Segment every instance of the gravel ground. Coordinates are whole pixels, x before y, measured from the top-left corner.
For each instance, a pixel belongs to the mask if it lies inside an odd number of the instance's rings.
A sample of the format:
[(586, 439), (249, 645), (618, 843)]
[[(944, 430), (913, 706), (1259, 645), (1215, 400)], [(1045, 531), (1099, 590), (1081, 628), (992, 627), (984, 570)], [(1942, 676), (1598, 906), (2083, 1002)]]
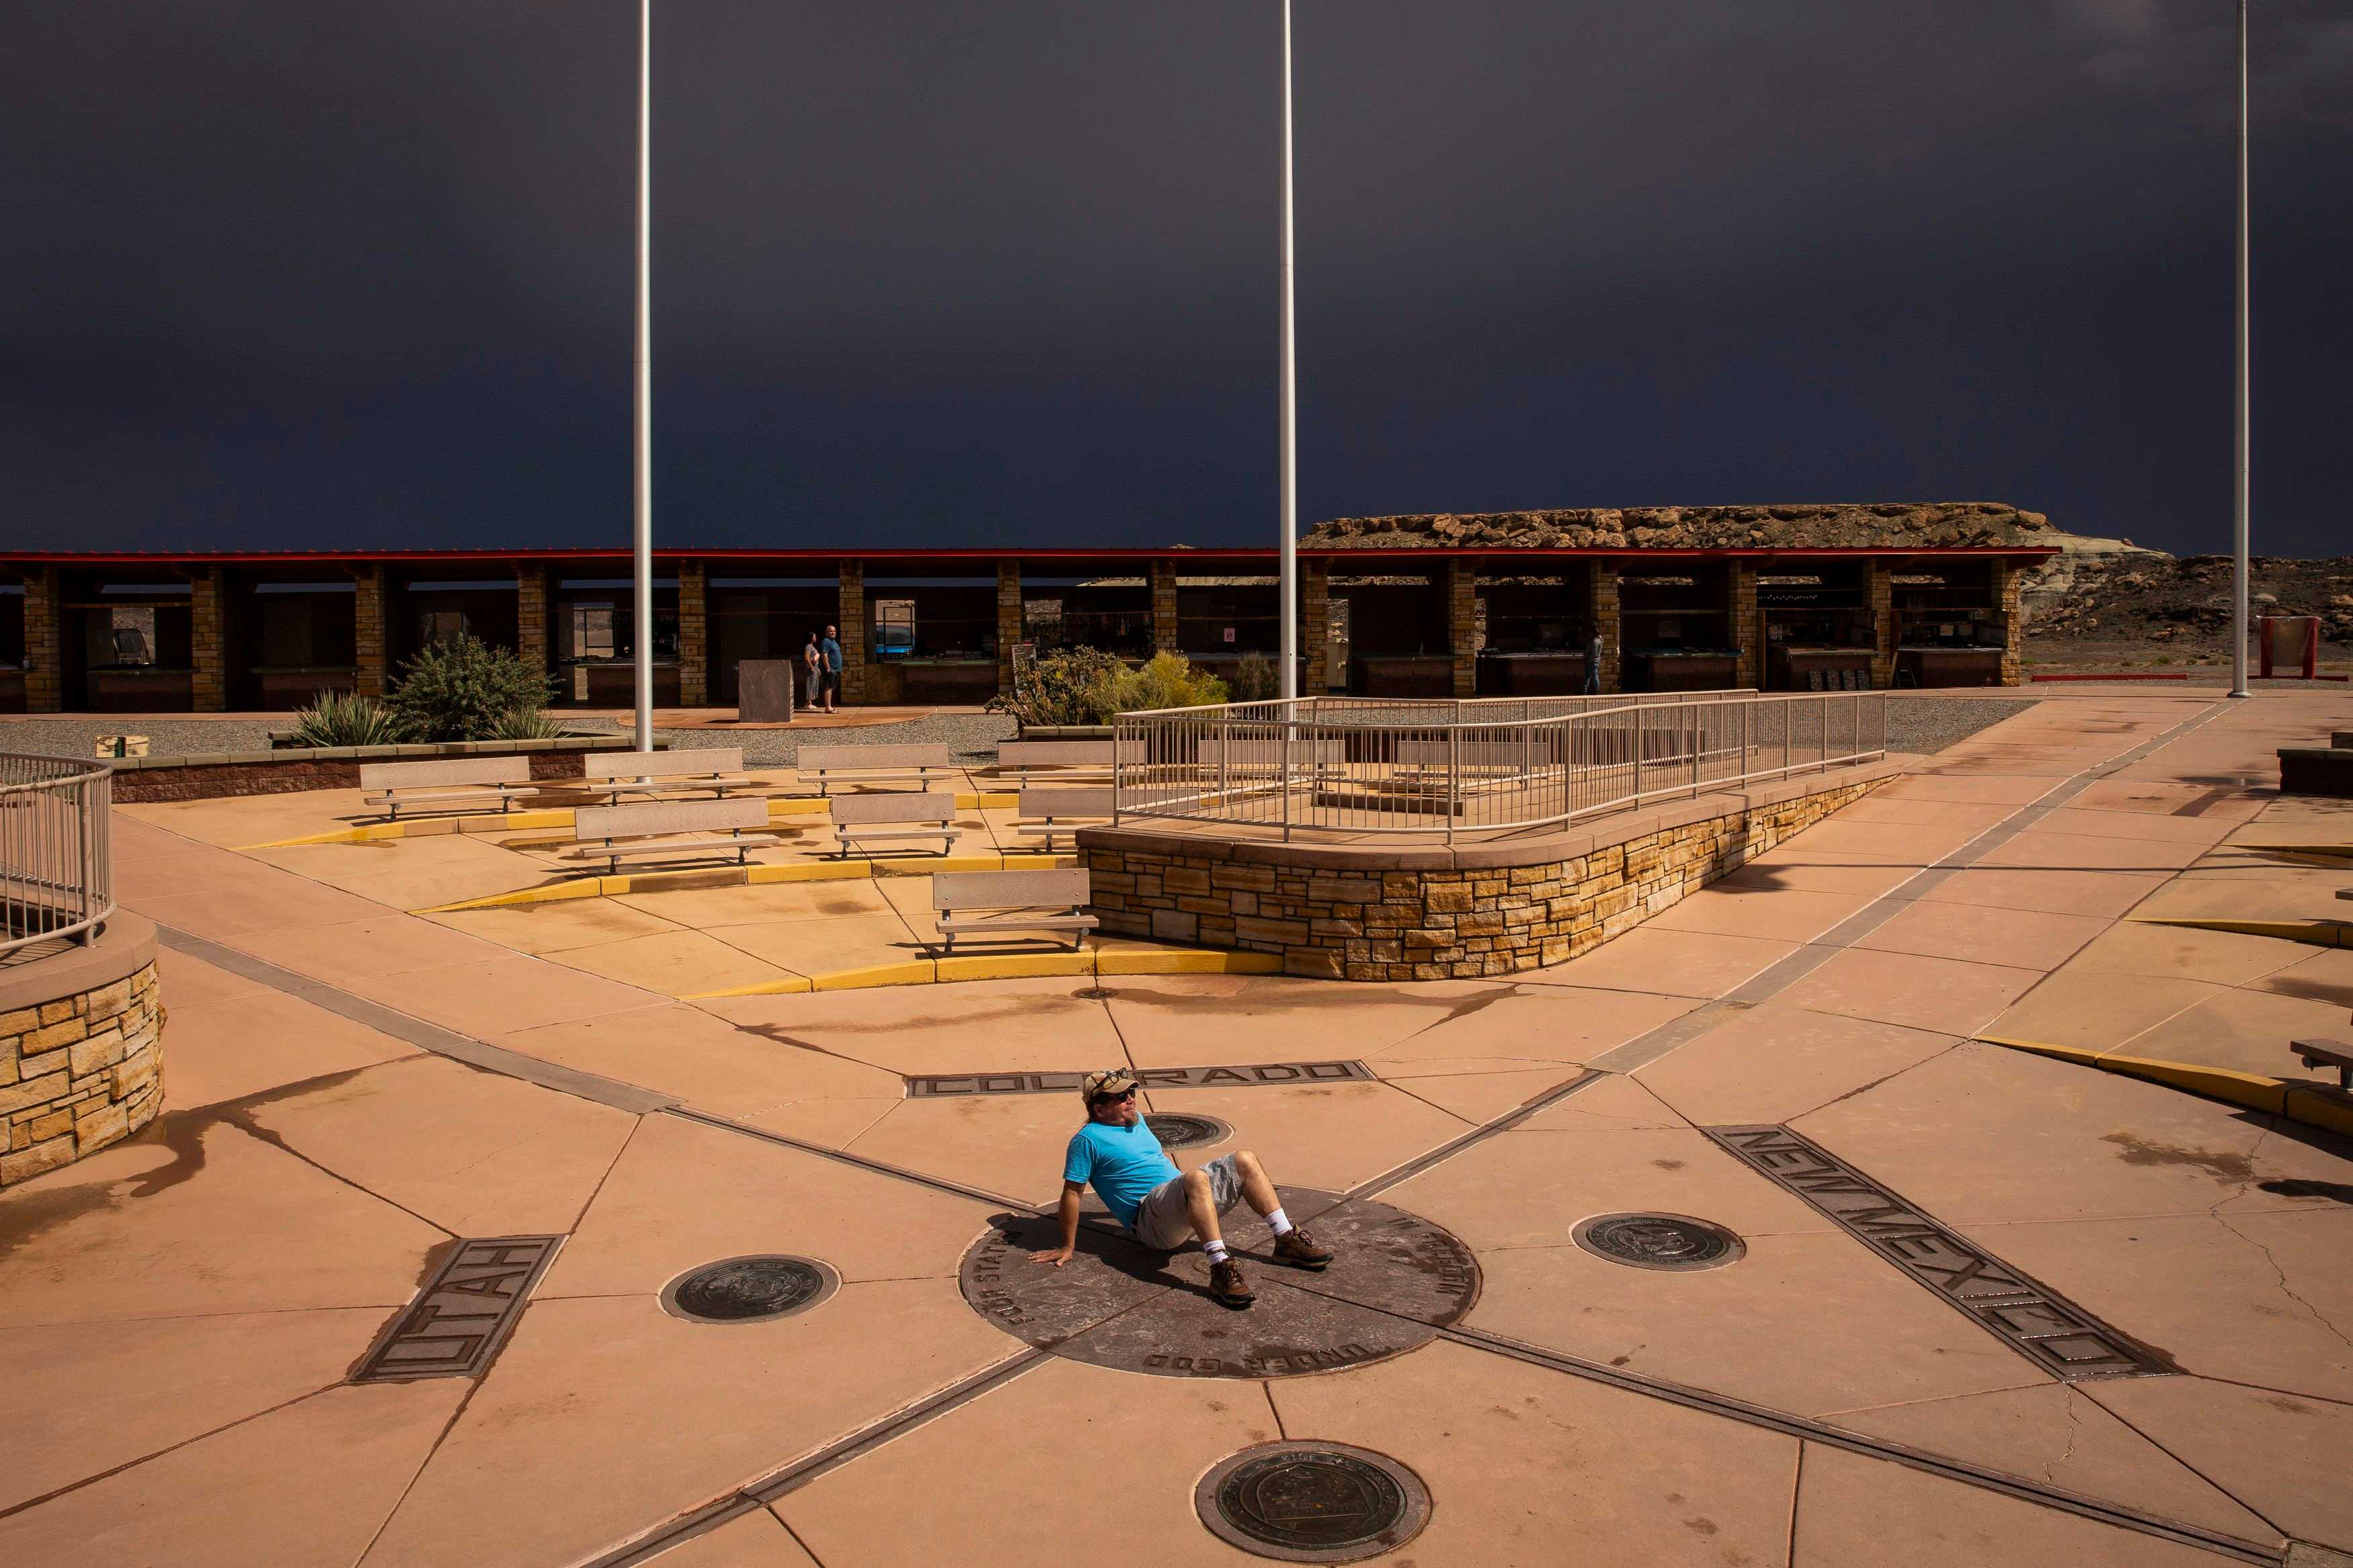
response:
[[(662, 730), (656, 736), (678, 750), (741, 746), (750, 766), (793, 765), (801, 744), (945, 744), (958, 762), (989, 761), (997, 742), (1015, 737), (1016, 725), (1007, 715), (944, 714), (882, 725), (798, 732), (787, 730)], [(0, 724), (0, 749), (88, 758), (100, 736), (131, 731), (149, 736), (151, 755), (267, 750), (273, 722), (238, 719), (103, 720), (11, 719)], [(1892, 694), (1887, 700), (1889, 749), (1919, 753), (1937, 752), (2032, 705), (2036, 699), (1947, 699)], [(574, 731), (622, 732), (625, 726), (606, 719), (566, 720)]]
[(1939, 752), (2035, 704), (2041, 699), (1945, 699), (1919, 696), (1892, 695), (1887, 700), (1886, 727), (1888, 751), (1923, 754)]

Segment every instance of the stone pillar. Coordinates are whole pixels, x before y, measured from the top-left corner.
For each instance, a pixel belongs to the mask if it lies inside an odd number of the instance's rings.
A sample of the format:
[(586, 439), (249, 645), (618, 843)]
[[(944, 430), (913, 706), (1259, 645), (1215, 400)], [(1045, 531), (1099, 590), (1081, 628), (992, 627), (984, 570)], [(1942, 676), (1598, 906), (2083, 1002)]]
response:
[(1180, 647), (1176, 565), (1171, 561), (1158, 560), (1151, 563), (1149, 577), (1154, 629), (1155, 652), (1176, 652)]
[(544, 566), (535, 563), (518, 564), (517, 640), (519, 658), (528, 667), (544, 676), (551, 672), (550, 658), (548, 574)]
[(1894, 685), (1894, 653), (1897, 632), (1893, 605), (1893, 566), (1886, 559), (1874, 557), (1867, 565), (1867, 603), (1873, 630), (1872, 676), (1873, 689), (1887, 689)]
[(681, 706), (691, 709), (710, 705), (708, 617), (707, 613), (707, 568), (702, 562), (680, 562), (677, 568), (677, 637)]
[(1326, 695), (1330, 620), (1329, 563), (1310, 558), (1300, 563), (1301, 583), (1300, 637), (1304, 669), (1301, 679), (1300, 693), (1303, 698)]
[(383, 567), (372, 564), (353, 567), (355, 690), (359, 695), (381, 699), (390, 684), (387, 657), (385, 578)]
[(999, 559), (997, 567), (997, 646), (998, 692), (1009, 697), (1015, 689), (1014, 661), (1015, 647), (1024, 639), (1025, 627), (1020, 563), (1015, 559)]
[(866, 596), (862, 561), (843, 559), (839, 566), (837, 638), (842, 649), (844, 668), (841, 678), (843, 703), (853, 703), (864, 700), (868, 646)]
[(1601, 639), (1601, 658), (1598, 682), (1600, 691), (1612, 694), (1620, 690), (1620, 621), (1618, 564), (1613, 561), (1597, 559), (1590, 563), (1589, 616)]
[(223, 570), (217, 566), (191, 570), (191, 683), (192, 710), (201, 712), (219, 712), (227, 710), (228, 627), (226, 583)]
[(1445, 572), (1452, 663), (1452, 693), (1457, 699), (1474, 696), (1479, 635), (1477, 617), (1476, 563), (1456, 556), (1447, 561)]
[(1993, 582), (1996, 602), (2004, 619), (2005, 639), (2000, 667), (2000, 685), (2015, 686), (2021, 683), (2021, 656), (2024, 619), (2021, 608), (2022, 591), (2027, 572), (2018, 563), (2003, 558), (1993, 563)]
[(1760, 689), (1764, 652), (1757, 592), (1757, 572), (1753, 561), (1735, 560), (1728, 563), (1729, 621), (1735, 646), (1738, 650), (1736, 673), (1736, 687)]
[(55, 712), (62, 710), (64, 692), (64, 616), (59, 575), (54, 567), (37, 567), (25, 572), (24, 678), (26, 712)]

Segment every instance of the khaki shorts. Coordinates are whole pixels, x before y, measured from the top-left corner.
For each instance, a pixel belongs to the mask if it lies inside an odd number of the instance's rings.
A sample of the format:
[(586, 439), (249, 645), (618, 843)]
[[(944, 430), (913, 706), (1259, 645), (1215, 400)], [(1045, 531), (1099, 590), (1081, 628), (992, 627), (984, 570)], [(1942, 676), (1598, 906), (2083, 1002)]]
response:
[[(1157, 1251), (1181, 1250), (1195, 1236), (1188, 1215), (1182, 1176), (1166, 1180), (1147, 1194), (1138, 1208), (1131, 1231), (1142, 1244)], [(1211, 1198), (1217, 1213), (1222, 1216), (1241, 1198), (1241, 1179), (1234, 1156), (1229, 1153), (1200, 1167), (1209, 1180)]]

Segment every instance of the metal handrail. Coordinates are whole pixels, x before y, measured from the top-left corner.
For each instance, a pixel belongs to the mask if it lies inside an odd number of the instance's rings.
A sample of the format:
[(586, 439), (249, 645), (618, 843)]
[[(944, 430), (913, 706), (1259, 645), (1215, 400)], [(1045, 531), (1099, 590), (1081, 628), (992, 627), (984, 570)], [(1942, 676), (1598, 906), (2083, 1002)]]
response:
[[(1280, 834), (1441, 835), (1557, 826), (1599, 813), (1880, 757), (1885, 752), (1884, 692), (1775, 695), (1718, 691), (1630, 697), (1435, 700), (1308, 698), (1124, 713), (1113, 719), (1113, 824), (1146, 818), (1198, 822)], [(1572, 710), (1531, 716), (1528, 706), (1566, 705)], [(1518, 718), (1496, 711), (1514, 703), (1524, 708)]]
[(112, 912), (110, 821), (112, 768), (102, 763), (37, 754), (0, 752), (0, 955), (37, 942), (73, 936), (87, 943)]

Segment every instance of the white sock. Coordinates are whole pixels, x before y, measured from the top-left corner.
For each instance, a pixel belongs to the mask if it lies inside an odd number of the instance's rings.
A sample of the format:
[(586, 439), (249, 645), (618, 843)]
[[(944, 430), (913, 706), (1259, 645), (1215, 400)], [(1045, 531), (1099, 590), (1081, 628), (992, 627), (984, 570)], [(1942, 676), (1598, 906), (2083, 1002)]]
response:
[(1207, 1241), (1204, 1245), (1204, 1249), (1210, 1262), (1214, 1264), (1226, 1261), (1228, 1255), (1227, 1246), (1222, 1239)]
[(1274, 1237), (1280, 1237), (1291, 1232), (1294, 1227), (1282, 1208), (1277, 1207), (1265, 1216)]

